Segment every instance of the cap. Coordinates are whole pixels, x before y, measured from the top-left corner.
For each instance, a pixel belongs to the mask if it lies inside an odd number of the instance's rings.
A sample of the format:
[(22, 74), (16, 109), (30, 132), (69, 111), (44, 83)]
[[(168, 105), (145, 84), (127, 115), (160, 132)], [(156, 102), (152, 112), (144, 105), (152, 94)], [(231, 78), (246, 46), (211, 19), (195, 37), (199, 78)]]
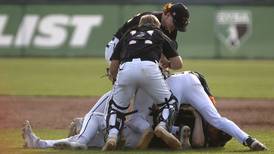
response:
[(173, 21), (175, 26), (177, 30), (181, 31), (185, 31), (186, 29), (186, 27), (189, 23), (189, 15), (190, 17), (188, 9), (184, 4), (180, 3), (175, 3), (177, 4), (172, 5), (171, 10), (171, 12), (170, 10), (172, 17), (173, 15)]

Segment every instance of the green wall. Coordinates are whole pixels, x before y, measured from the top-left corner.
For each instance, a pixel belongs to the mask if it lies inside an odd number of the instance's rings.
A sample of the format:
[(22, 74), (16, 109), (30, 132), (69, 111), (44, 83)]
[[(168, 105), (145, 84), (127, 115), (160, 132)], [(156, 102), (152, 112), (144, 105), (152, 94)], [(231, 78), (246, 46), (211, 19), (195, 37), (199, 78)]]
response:
[[(139, 12), (157, 10), (161, 10), (161, 5), (90, 5), (0, 5), (0, 56), (103, 56), (105, 45), (120, 26), (131, 17)], [(224, 6), (190, 5), (189, 9), (191, 13), (191, 22), (186, 33), (180, 33), (177, 38), (181, 55), (186, 58), (274, 58), (274, 24), (274, 8), (266, 6)], [(225, 34), (227, 30), (225, 26), (220, 27), (215, 21), (216, 12), (221, 10), (240, 11), (250, 12), (250, 22), (247, 26), (249, 32), (245, 35), (245, 39), (240, 40), (240, 45), (235, 48), (229, 48), (218, 36), (222, 27)], [(79, 43), (81, 39), (86, 40), (79, 46), (72, 44), (73, 40)], [(94, 21), (94, 16), (101, 19), (95, 25), (91, 25)], [(88, 17), (88, 18), (80, 23), (78, 17)], [(29, 40), (21, 45), (19, 40), (25, 40)], [(90, 29), (88, 31), (81, 33), (84, 28)], [(22, 35), (18, 35), (21, 30)]]

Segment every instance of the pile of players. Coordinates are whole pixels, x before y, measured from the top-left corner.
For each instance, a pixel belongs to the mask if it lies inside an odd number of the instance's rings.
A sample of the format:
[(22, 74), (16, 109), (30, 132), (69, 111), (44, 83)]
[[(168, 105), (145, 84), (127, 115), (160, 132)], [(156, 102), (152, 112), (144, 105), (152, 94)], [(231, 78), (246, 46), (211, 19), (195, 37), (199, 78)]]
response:
[(177, 44), (176, 39), (177, 31), (185, 31), (186, 27), (189, 23), (189, 12), (186, 6), (181, 3), (173, 4), (169, 3), (164, 6), (163, 12), (146, 12), (137, 15), (124, 24), (118, 31), (106, 47), (106, 58), (110, 63), (108, 75), (113, 83), (112, 90), (103, 95), (87, 114), (82, 118), (74, 120), (70, 137), (59, 140), (42, 140), (33, 133), (29, 121), (24, 122), (23, 135), (25, 142), (25, 146), (31, 148), (48, 148), (52, 147), (60, 149), (86, 149), (89, 147), (100, 147), (105, 151), (126, 148), (141, 149), (165, 147), (171, 149), (176, 150), (201, 147), (215, 147), (224, 146), (232, 137), (236, 138), (239, 142), (247, 146), (252, 150), (267, 150), (266, 146), (242, 130), (233, 122), (221, 116), (216, 109), (214, 105), (214, 98), (211, 94), (203, 76), (197, 72), (185, 71), (185, 72), (169, 75), (165, 70), (170, 69), (177, 70), (182, 68), (183, 62), (177, 51)]

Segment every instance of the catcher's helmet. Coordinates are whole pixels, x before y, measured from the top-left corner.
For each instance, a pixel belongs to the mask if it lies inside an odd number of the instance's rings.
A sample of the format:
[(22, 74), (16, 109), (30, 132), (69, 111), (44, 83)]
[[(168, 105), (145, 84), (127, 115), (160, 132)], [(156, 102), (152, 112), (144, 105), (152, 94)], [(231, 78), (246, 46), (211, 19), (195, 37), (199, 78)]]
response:
[(171, 12), (170, 10), (172, 17), (173, 15), (173, 21), (175, 26), (177, 30), (184, 32), (186, 29), (186, 27), (189, 23), (189, 19), (190, 15), (188, 9), (184, 4), (180, 3), (175, 3), (177, 4), (173, 4), (171, 8)]

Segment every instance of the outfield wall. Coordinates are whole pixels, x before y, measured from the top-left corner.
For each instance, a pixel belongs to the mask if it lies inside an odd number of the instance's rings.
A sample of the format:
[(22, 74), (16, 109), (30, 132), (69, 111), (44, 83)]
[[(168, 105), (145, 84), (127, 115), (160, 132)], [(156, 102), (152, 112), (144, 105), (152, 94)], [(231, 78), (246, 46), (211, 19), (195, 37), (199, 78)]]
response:
[[(142, 5), (116, 5), (90, 4), (86, 5), (82, 4), (72, 5), (74, 4), (42, 5), (37, 4), (11, 5), (4, 4), (0, 6), (0, 56), (103, 56), (105, 45), (111, 38), (120, 25), (139, 12), (157, 10), (161, 10), (161, 5), (152, 4)], [(178, 38), (179, 51), (186, 58), (274, 58), (274, 6), (242, 6), (234, 5), (226, 6), (204, 5), (190, 5), (189, 7), (191, 14), (191, 22), (186, 33), (179, 33)]]

